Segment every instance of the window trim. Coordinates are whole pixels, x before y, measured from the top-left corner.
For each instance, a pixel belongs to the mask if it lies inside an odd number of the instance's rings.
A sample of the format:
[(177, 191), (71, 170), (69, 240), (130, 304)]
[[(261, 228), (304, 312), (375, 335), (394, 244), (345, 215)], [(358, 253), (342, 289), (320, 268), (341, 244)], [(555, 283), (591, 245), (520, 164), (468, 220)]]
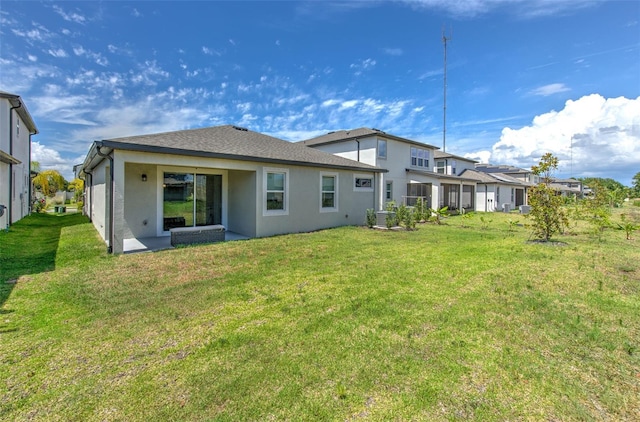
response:
[[(354, 174), (353, 179), (353, 188), (354, 192), (373, 192), (374, 190), (375, 179), (374, 175), (362, 174)], [(371, 186), (369, 187), (357, 187), (356, 184), (356, 180), (358, 179), (370, 179), (371, 181)]]
[[(388, 144), (387, 140), (383, 139), (378, 139), (377, 142), (377, 158), (383, 159), (387, 159), (388, 149)], [(381, 154), (381, 150), (380, 145), (383, 144), (384, 146), (384, 154)]]
[(388, 201), (393, 201), (393, 181), (385, 181), (385, 200)]
[[(339, 184), (339, 178), (338, 173), (330, 172), (320, 172), (319, 179), (320, 182), (319, 205), (320, 212), (337, 212), (339, 208), (338, 198)], [(334, 180), (334, 191), (325, 191), (328, 193), (334, 193), (334, 202), (333, 207), (323, 207), (323, 195), (325, 192), (323, 189), (323, 177), (332, 177)]]
[(431, 154), (430, 155), (430, 150), (423, 148), (415, 147), (411, 146), (410, 149), (410, 163), (411, 167), (419, 168), (423, 169), (430, 170), (429, 166), (429, 162)]
[[(289, 169), (282, 168), (263, 167), (263, 190), (262, 188), (263, 195), (262, 200), (263, 216), (278, 216), (289, 215)], [(268, 192), (281, 192), (279, 191), (267, 191), (268, 177), (268, 173), (280, 174), (284, 174), (284, 176), (283, 205), (284, 209), (280, 210), (271, 210), (267, 209), (267, 197)]]

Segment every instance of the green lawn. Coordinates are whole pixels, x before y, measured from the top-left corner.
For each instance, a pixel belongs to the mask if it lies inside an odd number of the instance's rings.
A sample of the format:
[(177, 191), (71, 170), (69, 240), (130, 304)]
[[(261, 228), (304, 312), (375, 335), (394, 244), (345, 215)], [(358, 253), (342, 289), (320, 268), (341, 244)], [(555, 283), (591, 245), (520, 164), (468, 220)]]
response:
[[(447, 225), (421, 225), (413, 232), (388, 232), (356, 227), (131, 255), (110, 256), (92, 226), (81, 215), (33, 215), (0, 234), (0, 420), (231, 420), (639, 420), (640, 416), (640, 251), (638, 240), (625, 240), (624, 232), (607, 230), (600, 241), (581, 226), (573, 227), (557, 246), (527, 243), (531, 231), (522, 216), (501, 214), (447, 219)], [(517, 219), (520, 226), (509, 226), (508, 219)]]

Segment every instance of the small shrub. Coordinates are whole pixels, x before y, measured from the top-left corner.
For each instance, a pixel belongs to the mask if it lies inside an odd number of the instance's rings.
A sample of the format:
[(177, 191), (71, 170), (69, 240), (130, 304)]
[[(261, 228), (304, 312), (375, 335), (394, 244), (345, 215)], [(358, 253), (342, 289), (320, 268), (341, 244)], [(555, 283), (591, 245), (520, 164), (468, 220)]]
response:
[(404, 215), (402, 222), (405, 227), (407, 230), (411, 230), (415, 229), (416, 223), (416, 216), (414, 211), (408, 209), (406, 213)]
[(633, 203), (634, 206), (639, 207), (640, 207), (640, 200), (634, 200)]
[(78, 212), (82, 212), (83, 208), (83, 201), (78, 201), (76, 202), (77, 210)]
[(369, 228), (373, 228), (376, 224), (376, 213), (374, 209), (367, 209), (366, 212), (366, 224)]
[(463, 208), (462, 207), (460, 212), (461, 216), (461, 227), (464, 228), (468, 227), (468, 225), (466, 223), (474, 216), (473, 212), (468, 212)]
[(434, 222), (439, 225), (443, 224), (442, 220), (449, 215), (448, 212), (448, 206), (446, 206), (439, 209), (430, 209), (430, 213), (431, 215), (430, 220)]
[(482, 231), (483, 230), (487, 230), (489, 226), (489, 224), (494, 220), (486, 218), (483, 216), (480, 217)]
[(46, 201), (43, 197), (42, 199), (38, 199), (33, 202), (32, 207), (32, 212), (38, 213), (43, 212), (46, 208)]

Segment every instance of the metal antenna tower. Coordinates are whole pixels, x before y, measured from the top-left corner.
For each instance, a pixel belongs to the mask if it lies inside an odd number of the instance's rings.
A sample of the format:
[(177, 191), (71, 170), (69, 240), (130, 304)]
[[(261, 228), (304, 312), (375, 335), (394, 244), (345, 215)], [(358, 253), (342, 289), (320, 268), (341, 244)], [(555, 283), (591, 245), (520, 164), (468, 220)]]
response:
[(447, 42), (452, 39), (452, 35), (451, 30), (448, 38), (445, 32), (445, 28), (443, 27), (442, 35), (442, 39), (444, 47), (444, 66), (443, 97), (443, 152), (446, 152), (446, 114), (447, 104), (446, 100), (447, 96)]

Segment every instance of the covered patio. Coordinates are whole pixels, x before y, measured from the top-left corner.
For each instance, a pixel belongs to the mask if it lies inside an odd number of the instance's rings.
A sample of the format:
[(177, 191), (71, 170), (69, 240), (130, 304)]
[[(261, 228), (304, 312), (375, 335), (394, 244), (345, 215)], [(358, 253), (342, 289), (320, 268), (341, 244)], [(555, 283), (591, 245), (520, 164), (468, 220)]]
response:
[[(171, 236), (162, 236), (160, 237), (145, 237), (124, 239), (123, 252), (126, 254), (144, 252), (153, 252), (175, 248), (171, 244)], [(248, 240), (250, 238), (237, 233), (226, 231), (225, 234), (225, 241)]]

